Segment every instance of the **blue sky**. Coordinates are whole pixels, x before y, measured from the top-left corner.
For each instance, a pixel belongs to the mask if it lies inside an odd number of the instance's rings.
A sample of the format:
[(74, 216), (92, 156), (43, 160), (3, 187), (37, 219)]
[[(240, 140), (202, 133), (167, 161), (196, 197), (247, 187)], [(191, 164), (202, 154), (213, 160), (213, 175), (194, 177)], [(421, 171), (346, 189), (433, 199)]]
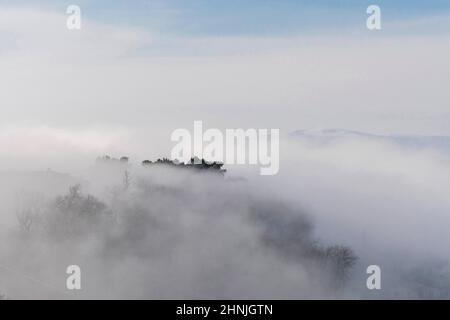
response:
[[(58, 10), (63, 10), (70, 4), (76, 4), (81, 6), (84, 17), (109, 24), (139, 26), (167, 36), (239, 36), (243, 35), (260, 36), (276, 36), (309, 33), (322, 30), (329, 30), (365, 25), (366, 9), (369, 4), (376, 4), (381, 7), (383, 22), (388, 23), (406, 19), (414, 19), (437, 15), (442, 15), (450, 12), (450, 0), (433, 0), (429, 1), (419, 0), (376, 1), (370, 0), (323, 1), (303, 0), (164, 0), (137, 0), (131, 1), (89, 0), (61, 1), (46, 0), (38, 2), (40, 7), (46, 7)], [(11, 1), (0, 0), (0, 4), (15, 5), (36, 6), (36, 2), (23, 0)]]
[[(128, 129), (146, 125), (151, 120), (162, 127), (155, 129), (156, 134), (201, 118), (213, 126), (252, 127), (277, 127), (293, 130), (304, 128), (343, 128), (382, 134), (415, 134), (450, 135), (449, 93), (450, 69), (447, 58), (450, 54), (450, 1), (304, 1), (198, 0), (132, 1), (76, 0), (8, 1), (0, 0), (0, 83), (8, 87), (2, 98), (4, 124), (19, 126), (43, 123), (50, 126), (112, 126), (124, 126)], [(80, 32), (72, 32), (66, 29), (66, 9), (71, 3), (81, 6), (83, 26)], [(369, 31), (366, 27), (366, 7), (376, 2), (382, 9), (382, 31)], [(175, 112), (178, 124), (174, 124), (171, 118)]]

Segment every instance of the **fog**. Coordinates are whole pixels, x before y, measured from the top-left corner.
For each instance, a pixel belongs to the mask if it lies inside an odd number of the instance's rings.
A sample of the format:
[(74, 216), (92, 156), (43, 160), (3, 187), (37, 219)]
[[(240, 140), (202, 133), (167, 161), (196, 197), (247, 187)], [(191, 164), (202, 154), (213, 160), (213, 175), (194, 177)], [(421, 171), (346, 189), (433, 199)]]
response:
[[(164, 34), (157, 29), (95, 21), (87, 9), (80, 32), (67, 31), (65, 11), (49, 5), (44, 7), (0, 5), (0, 84), (2, 88), (0, 116), (0, 297), (12, 299), (174, 298), (192, 299), (234, 298), (345, 298), (362, 299), (393, 298), (450, 298), (449, 240), (448, 231), (450, 200), (447, 196), (450, 182), (448, 109), (449, 53), (448, 14), (383, 23), (383, 32), (369, 34), (362, 22), (359, 26), (286, 35), (205, 36)], [(181, 127), (192, 131), (194, 120), (203, 121), (205, 128), (230, 129), (280, 129), (280, 172), (274, 176), (259, 176), (259, 166), (225, 165), (226, 174), (161, 165), (141, 166), (141, 161), (171, 156), (170, 134)], [(70, 264), (82, 267), (82, 291), (66, 290), (66, 269)], [(366, 267), (379, 264), (382, 272), (382, 290), (366, 289)], [(97, 156), (130, 157), (129, 162), (96, 162)], [(307, 128), (344, 128), (363, 132), (340, 130), (303, 130)]]
[[(48, 298), (74, 299), (85, 298), (159, 299), (268, 298), (445, 298), (449, 295), (450, 277), (447, 227), (450, 201), (444, 196), (450, 170), (447, 151), (438, 149), (407, 148), (389, 140), (385, 141), (345, 133), (339, 136), (293, 135), (282, 139), (279, 175), (259, 177), (257, 168), (237, 165), (228, 167), (225, 175), (163, 165), (142, 166), (137, 158), (126, 163), (86, 160), (87, 166), (78, 168), (78, 174), (48, 170), (3, 172), (1, 181), (1, 292), (11, 299)], [(80, 265), (82, 272), (82, 291), (68, 291), (65, 286), (67, 265)], [(366, 268), (374, 263), (382, 269), (382, 291), (366, 289)]]
[[(28, 181), (22, 181), (20, 196), (14, 199), (13, 210), (5, 208), (3, 212), (14, 211), (17, 219), (2, 235), (2, 285), (10, 298), (241, 298), (274, 298), (334, 296), (338, 282), (345, 279), (333, 279), (334, 270), (328, 269), (333, 260), (318, 255), (327, 254), (312, 238), (309, 218), (301, 211), (267, 195), (260, 194), (245, 182), (231, 181), (216, 173), (183, 172), (183, 169), (163, 167), (130, 169), (132, 182), (125, 184), (122, 180), (123, 164), (97, 164), (89, 176), (91, 180), (83, 182), (81, 192), (92, 192), (108, 206), (88, 198), (75, 191), (53, 203), (48, 201), (55, 192), (48, 184), (65, 182), (70, 186), (70, 181), (56, 181), (59, 176), (53, 172), (43, 172), (40, 177), (31, 175)], [(83, 290), (75, 295), (65, 290), (65, 268), (71, 264), (78, 264), (83, 270)], [(323, 270), (323, 274), (317, 271), (317, 263)]]

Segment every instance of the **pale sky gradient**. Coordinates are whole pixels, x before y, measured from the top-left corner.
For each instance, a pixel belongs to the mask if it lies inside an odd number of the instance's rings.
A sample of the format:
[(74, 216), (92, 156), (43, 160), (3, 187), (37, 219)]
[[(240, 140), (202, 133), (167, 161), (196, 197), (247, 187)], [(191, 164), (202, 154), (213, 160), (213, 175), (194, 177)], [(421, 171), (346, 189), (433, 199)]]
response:
[[(450, 82), (450, 15), (443, 2), (435, 1), (426, 9), (413, 2), (407, 7), (382, 5), (383, 29), (373, 33), (365, 28), (366, 8), (351, 1), (346, 5), (332, 7), (312, 23), (305, 29), (288, 14), (290, 23), (283, 23), (283, 14), (297, 7), (288, 0), (283, 7), (266, 1), (263, 8), (255, 7), (255, 15), (263, 20), (271, 8), (278, 12), (268, 25), (274, 24), (273, 32), (264, 32), (263, 23), (254, 19), (246, 22), (253, 27), (246, 30), (243, 15), (231, 16), (233, 7), (224, 8), (223, 21), (215, 25), (206, 17), (219, 15), (212, 7), (193, 1), (192, 8), (179, 2), (140, 2), (122, 12), (123, 5), (101, 6), (82, 1), (82, 31), (67, 31), (65, 7), (46, 0), (41, 8), (23, 1), (13, 4), (2, 1), (0, 5), (0, 84), (1, 88), (0, 141), (4, 150), (29, 150), (27, 144), (46, 143), (54, 150), (74, 145), (78, 151), (88, 150), (136, 152), (146, 146), (157, 154), (170, 152), (170, 132), (179, 127), (191, 128), (194, 120), (203, 120), (207, 127), (230, 128), (280, 128), (285, 135), (295, 129), (314, 128), (343, 128), (382, 134), (450, 135), (450, 92), (447, 87)], [(168, 18), (145, 23), (130, 19), (144, 4), (150, 15)], [(307, 1), (303, 3), (306, 12), (318, 12), (324, 8)], [(190, 15), (197, 18), (198, 26), (186, 22)], [(20, 141), (11, 148), (6, 142), (15, 140)], [(251, 5), (245, 5), (242, 12), (251, 12)], [(343, 18), (348, 16), (348, 23), (342, 23)], [(340, 17), (333, 27), (333, 18)], [(123, 19), (115, 18), (121, 11)]]

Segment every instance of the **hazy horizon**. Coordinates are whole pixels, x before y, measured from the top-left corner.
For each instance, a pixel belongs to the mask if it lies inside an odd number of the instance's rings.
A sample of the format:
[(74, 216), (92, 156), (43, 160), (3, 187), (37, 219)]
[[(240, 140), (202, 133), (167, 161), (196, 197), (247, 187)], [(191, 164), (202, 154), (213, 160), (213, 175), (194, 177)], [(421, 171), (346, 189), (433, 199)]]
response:
[[(447, 247), (450, 201), (445, 195), (450, 179), (450, 63), (450, 4), (446, 1), (377, 1), (381, 11), (381, 30), (369, 30), (366, 25), (368, 1), (218, 1), (182, 0), (121, 2), (79, 0), (76, 4), (81, 10), (81, 29), (69, 31), (67, 5), (54, 1), (0, 1), (0, 293), (14, 299), (94, 298), (145, 299), (291, 299), (308, 298), (393, 299), (450, 298), (450, 253)], [(142, 166), (143, 159), (171, 158), (171, 134), (180, 127), (192, 132), (194, 121), (202, 121), (205, 129), (280, 129), (279, 170), (274, 176), (261, 176), (256, 165), (225, 165), (224, 176), (169, 164)], [(79, 263), (86, 277), (82, 293), (65, 290), (65, 266)], [(380, 265), (383, 274), (382, 290), (369, 290), (366, 286), (368, 265)], [(129, 157), (128, 162), (97, 163), (96, 157)]]

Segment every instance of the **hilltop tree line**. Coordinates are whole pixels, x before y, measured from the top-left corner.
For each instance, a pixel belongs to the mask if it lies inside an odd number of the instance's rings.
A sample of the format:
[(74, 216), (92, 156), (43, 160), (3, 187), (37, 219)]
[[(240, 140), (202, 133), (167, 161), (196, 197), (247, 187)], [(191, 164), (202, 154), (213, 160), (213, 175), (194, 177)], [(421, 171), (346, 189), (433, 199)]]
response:
[[(208, 170), (212, 172), (216, 172), (222, 174), (226, 173), (226, 169), (222, 168), (224, 164), (219, 162), (210, 162), (204, 159), (200, 159), (196, 157), (190, 159), (190, 161), (186, 163), (177, 160), (173, 160), (163, 157), (164, 158), (159, 158), (155, 161), (147, 160), (142, 161), (141, 165), (145, 167), (158, 166), (163, 165), (172, 167), (189, 169), (202, 170)], [(124, 156), (119, 158), (116, 158), (106, 155), (101, 157), (97, 158), (97, 162), (101, 163), (122, 164), (129, 164), (129, 157)]]

